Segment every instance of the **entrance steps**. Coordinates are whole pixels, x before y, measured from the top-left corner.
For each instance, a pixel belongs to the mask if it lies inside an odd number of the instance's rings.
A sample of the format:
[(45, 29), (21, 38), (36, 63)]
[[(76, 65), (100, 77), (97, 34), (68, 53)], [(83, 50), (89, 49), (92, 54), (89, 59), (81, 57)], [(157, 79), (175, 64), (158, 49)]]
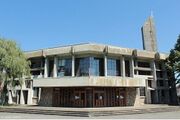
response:
[[(53, 109), (53, 107), (48, 107), (52, 109), (49, 109), (45, 107), (32, 107), (28, 108), (28, 106), (20, 107), (16, 106), (18, 107), (0, 107), (0, 112), (20, 113), (33, 114), (53, 115), (66, 116), (83, 117), (90, 117), (107, 116), (124, 115), (139, 114), (152, 113), (161, 112), (165, 112), (180, 111), (180, 106), (165, 106), (161, 107), (159, 106), (155, 107), (151, 107), (133, 108), (135, 107), (129, 108), (128, 109), (125, 107), (115, 107), (113, 110), (113, 107), (107, 108), (94, 108), (96, 109), (90, 108), (92, 109), (86, 109), (78, 108), (75, 110), (71, 110), (71, 108), (65, 110), (64, 108), (61, 109), (60, 107), (59, 109), (57, 108)], [(75, 109), (74, 107), (73, 109)]]

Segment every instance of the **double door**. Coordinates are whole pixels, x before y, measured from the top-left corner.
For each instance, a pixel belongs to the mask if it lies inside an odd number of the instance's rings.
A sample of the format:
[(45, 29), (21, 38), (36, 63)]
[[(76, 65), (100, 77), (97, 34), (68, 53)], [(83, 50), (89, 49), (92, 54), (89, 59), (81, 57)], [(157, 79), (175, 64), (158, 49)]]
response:
[(75, 104), (72, 106), (79, 107), (85, 107), (86, 105), (86, 92), (84, 91), (75, 91), (74, 94), (74, 100), (73, 104)]
[(106, 105), (106, 99), (105, 92), (103, 91), (94, 91), (94, 106), (97, 107), (105, 107)]
[(115, 92), (115, 105), (113, 106), (125, 106), (125, 101), (126, 103), (125, 98), (125, 92), (122, 92), (118, 90)]

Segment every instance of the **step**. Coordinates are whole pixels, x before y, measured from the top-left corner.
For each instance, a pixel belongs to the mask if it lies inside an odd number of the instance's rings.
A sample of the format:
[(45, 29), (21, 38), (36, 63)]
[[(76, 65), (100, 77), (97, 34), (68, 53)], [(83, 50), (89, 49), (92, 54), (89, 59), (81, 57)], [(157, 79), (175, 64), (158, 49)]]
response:
[(122, 115), (139, 114), (149, 113), (162, 112), (179, 111), (180, 111), (180, 107), (178, 106), (176, 107), (170, 107), (154, 108), (150, 108), (146, 109), (144, 108), (140, 109), (136, 109), (122, 110), (123, 109), (119, 110), (115, 110), (103, 111), (73, 111), (57, 110), (37, 109), (21, 108), (0, 108), (0, 112), (7, 112), (18, 113), (35, 114), (53, 115), (67, 116), (71, 116), (86, 117), (92, 117), (105, 116)]

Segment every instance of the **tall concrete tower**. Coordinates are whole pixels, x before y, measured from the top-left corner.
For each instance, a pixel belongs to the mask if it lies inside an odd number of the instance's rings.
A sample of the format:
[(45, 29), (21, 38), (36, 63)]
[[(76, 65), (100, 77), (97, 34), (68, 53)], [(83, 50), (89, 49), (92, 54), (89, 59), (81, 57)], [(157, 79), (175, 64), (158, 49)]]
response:
[(155, 26), (152, 14), (146, 21), (142, 27), (141, 30), (142, 34), (143, 48), (145, 50), (152, 51), (156, 52), (157, 50), (157, 46), (156, 33)]

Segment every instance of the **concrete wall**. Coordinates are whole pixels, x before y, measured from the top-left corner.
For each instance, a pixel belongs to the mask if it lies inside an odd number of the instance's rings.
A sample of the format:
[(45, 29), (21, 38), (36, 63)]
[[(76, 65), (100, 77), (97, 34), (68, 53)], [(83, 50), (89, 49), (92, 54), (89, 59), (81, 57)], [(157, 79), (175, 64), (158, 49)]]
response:
[[(87, 43), (88, 44), (75, 45), (71, 45), (63, 47), (50, 48), (41, 50), (25, 52), (25, 56), (26, 54), (27, 58), (38, 57), (46, 56), (61, 55), (71, 55), (72, 52), (73, 54), (77, 55), (90, 53), (95, 54), (104, 54), (104, 50), (105, 52), (111, 55), (112, 54), (119, 56), (123, 55), (132, 56), (134, 50), (136, 51), (138, 56), (141, 57), (151, 58), (155, 59), (155, 52), (151, 52), (138, 50), (128, 48), (124, 48), (113, 46), (107, 45), (109, 46), (97, 44)], [(161, 56), (166, 56), (166, 55), (161, 53)], [(165, 59), (164, 57), (160, 57), (160, 58)], [(104, 49), (108, 48), (107, 49), (107, 50)], [(144, 54), (141, 54), (142, 53)]]
[(135, 105), (136, 95), (136, 88), (126, 88), (126, 93), (127, 91), (126, 96), (126, 105), (129, 106), (134, 106)]
[(97, 76), (99, 77), (70, 77), (52, 78), (42, 78), (34, 79), (33, 83), (34, 85), (34, 87), (66, 87), (73, 86), (71, 87), (80, 86), (99, 86), (103, 87), (107, 86), (110, 87), (108, 86), (116, 87), (114, 86), (123, 87), (145, 87), (145, 79), (143, 78), (135, 78), (125, 77), (127, 78), (119, 77), (101, 77)]
[(41, 88), (41, 95), (39, 103), (40, 106), (52, 106), (52, 100), (53, 92), (53, 88)]

